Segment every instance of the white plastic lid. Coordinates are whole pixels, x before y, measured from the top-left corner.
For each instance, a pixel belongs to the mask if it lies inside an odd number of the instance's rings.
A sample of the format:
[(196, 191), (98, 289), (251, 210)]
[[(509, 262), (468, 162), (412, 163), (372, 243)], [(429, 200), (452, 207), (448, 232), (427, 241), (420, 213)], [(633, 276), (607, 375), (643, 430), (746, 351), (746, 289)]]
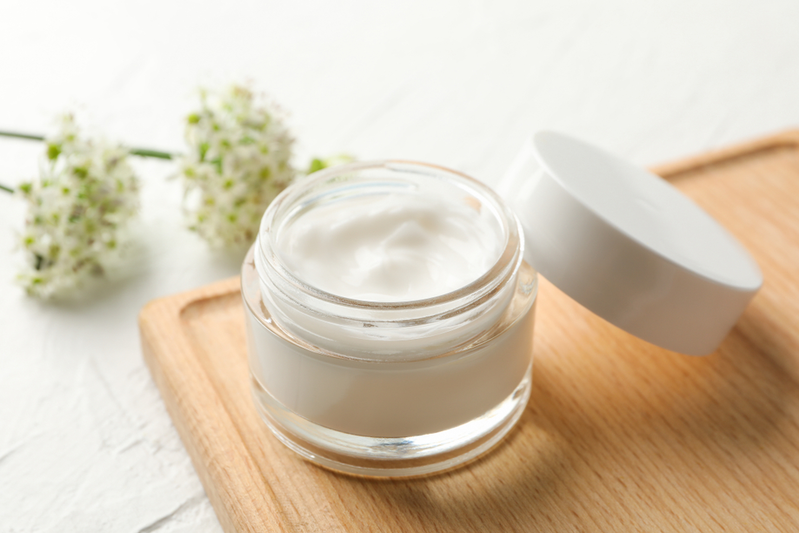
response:
[(525, 259), (553, 284), (582, 305), (609, 322), (653, 344), (685, 354), (702, 355), (714, 352), (762, 284), (762, 275), (756, 262), (734, 237), (703, 210), (660, 177), (589, 144), (555, 132), (543, 131), (533, 134), (498, 187), (498, 192), (515, 210), (525, 231)]

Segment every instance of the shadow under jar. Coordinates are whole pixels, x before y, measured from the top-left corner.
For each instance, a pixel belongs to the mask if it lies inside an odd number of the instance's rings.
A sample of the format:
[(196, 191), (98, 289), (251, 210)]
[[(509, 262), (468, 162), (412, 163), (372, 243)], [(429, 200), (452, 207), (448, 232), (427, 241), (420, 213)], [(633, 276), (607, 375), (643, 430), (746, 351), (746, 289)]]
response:
[(399, 161), (348, 164), (319, 172), (290, 186), (272, 203), (264, 215), (258, 237), (242, 265), (242, 291), (247, 317), (249, 360), (254, 401), (265, 423), (284, 444), (312, 462), (340, 471), (369, 476), (412, 476), (442, 471), (471, 460), (498, 443), (520, 417), (530, 396), (534, 312), (538, 274), (523, 260), (523, 231), (514, 213), (488, 187), (460, 173), (427, 164)]

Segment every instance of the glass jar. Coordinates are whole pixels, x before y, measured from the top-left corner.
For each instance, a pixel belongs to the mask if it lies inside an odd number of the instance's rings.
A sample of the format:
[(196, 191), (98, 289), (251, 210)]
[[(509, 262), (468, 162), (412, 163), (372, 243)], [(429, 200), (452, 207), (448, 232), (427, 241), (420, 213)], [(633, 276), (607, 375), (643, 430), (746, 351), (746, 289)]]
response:
[[(321, 171), (287, 188), (265, 212), (258, 237), (242, 266), (242, 292), (247, 317), (248, 349), (254, 402), (265, 423), (285, 445), (315, 463), (344, 472), (373, 476), (413, 476), (445, 470), (473, 459), (499, 442), (521, 416), (530, 395), (534, 312), (537, 289), (537, 274), (523, 259), (523, 233), (516, 216), (491, 189), (463, 174), (428, 164), (399, 161), (348, 164)], [(303, 215), (317, 209), (332, 208), (357, 198), (376, 198), (389, 194), (412, 198), (436, 198), (446, 205), (471, 207), (477, 214), (474, 223), (496, 235), (500, 244), (498, 258), (480, 277), (444, 294), (411, 301), (366, 301), (330, 293), (310, 284), (290, 268), (281, 249), (280, 236)]]

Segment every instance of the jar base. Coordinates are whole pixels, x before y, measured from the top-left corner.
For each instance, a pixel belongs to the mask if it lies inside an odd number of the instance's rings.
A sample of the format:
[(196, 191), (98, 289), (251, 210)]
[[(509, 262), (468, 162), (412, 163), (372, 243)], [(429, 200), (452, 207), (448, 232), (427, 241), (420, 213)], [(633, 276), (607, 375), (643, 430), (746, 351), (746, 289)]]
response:
[(523, 379), (511, 395), (483, 415), (461, 425), (439, 432), (417, 436), (396, 438), (368, 437), (340, 432), (314, 423), (291, 412), (267, 392), (256, 379), (252, 377), (252, 391), (255, 404), (263, 421), (283, 444), (306, 459), (318, 465), (343, 473), (373, 477), (412, 477), (442, 472), (467, 463), (494, 447), (513, 427), (522, 415), (530, 396), (532, 364)]

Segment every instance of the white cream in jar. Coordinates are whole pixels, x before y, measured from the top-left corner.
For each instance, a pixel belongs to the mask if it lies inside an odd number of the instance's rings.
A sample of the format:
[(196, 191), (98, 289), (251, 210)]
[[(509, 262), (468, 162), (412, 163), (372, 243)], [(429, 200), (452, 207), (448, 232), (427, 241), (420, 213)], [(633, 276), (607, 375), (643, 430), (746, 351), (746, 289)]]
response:
[(415, 475), (446, 469), (470, 459), (495, 444), (517, 421), (529, 396), (532, 359), (533, 312), (537, 285), (535, 272), (522, 260), (523, 247), (518, 220), (495, 194), (476, 181), (452, 171), (420, 163), (382, 162), (347, 165), (317, 174), (289, 188), (270, 207), (242, 270), (242, 290), (248, 313), (248, 341), (255, 402), (267, 424), (284, 443), (311, 460), (339, 470), (369, 475)]
[(480, 206), (443, 199), (396, 192), (377, 196), (360, 196), (307, 211), (282, 232), (278, 241), (278, 252), (287, 266), (303, 281), (331, 294), (360, 300), (378, 302), (397, 302), (427, 299), (454, 291), (476, 280), (496, 262), (501, 251), (502, 234), (495, 225), (486, 222), (480, 212)]

